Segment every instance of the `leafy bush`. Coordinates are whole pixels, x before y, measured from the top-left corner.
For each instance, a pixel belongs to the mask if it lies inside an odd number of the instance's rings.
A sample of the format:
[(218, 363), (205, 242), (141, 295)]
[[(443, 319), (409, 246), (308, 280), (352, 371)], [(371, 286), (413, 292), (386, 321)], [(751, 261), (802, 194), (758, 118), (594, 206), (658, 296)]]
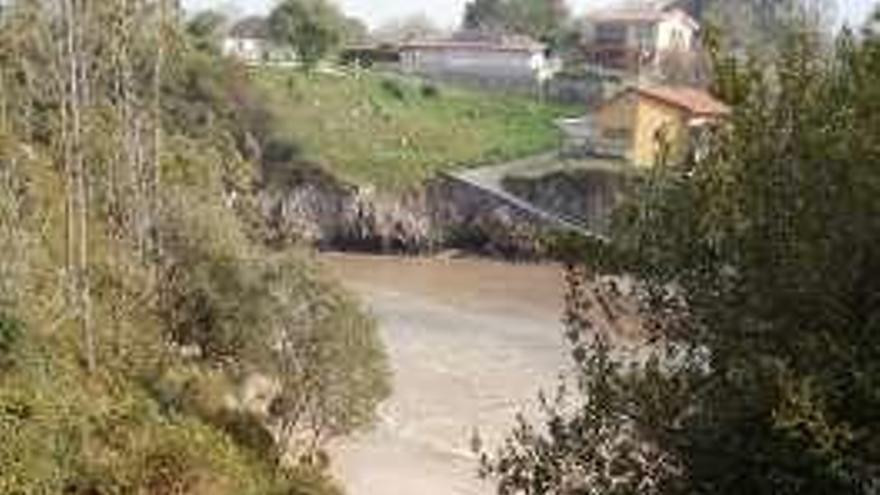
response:
[(427, 98), (436, 98), (440, 96), (440, 90), (438, 86), (428, 83), (426, 83), (421, 86), (421, 93), (422, 97)]
[(379, 401), (387, 397), (389, 381), (386, 358), (375, 325), (339, 287), (328, 281), (299, 254), (275, 254), (250, 243), (242, 234), (238, 220), (228, 210), (176, 195), (168, 200), (163, 232), (169, 261), (165, 270), (161, 312), (172, 339), (180, 345), (197, 347), (200, 358), (212, 365), (280, 378), (282, 391), (272, 412), (279, 420), (292, 422), (285, 431), (301, 435), (316, 435), (313, 444), (318, 446), (331, 437), (347, 433), (372, 421)]
[(0, 369), (6, 368), (12, 364), (14, 360), (13, 354), (17, 345), (20, 341), (23, 335), (23, 331), (21, 323), (17, 320), (10, 317), (0, 312)]
[(383, 79), (380, 84), (380, 86), (384, 93), (394, 98), (394, 99), (402, 101), (406, 99), (406, 90), (400, 82), (390, 79)]
[(628, 494), (651, 495), (677, 494), (683, 485), (680, 481), (683, 465), (675, 450), (661, 443), (662, 433), (641, 422), (646, 418), (664, 422), (677, 411), (675, 401), (682, 393), (671, 386), (663, 396), (647, 386), (662, 382), (659, 361), (642, 358), (614, 346), (605, 331), (596, 323), (607, 310), (598, 303), (602, 296), (595, 279), (587, 278), (585, 272), (570, 266), (567, 272), (565, 331), (572, 363), (571, 374), (561, 385), (554, 396), (541, 395), (542, 414), (537, 425), (520, 417), (504, 445), (495, 453), (481, 453), (481, 475), (498, 481), (498, 494), (505, 495), (556, 493), (569, 494), (587, 493), (605, 495)]

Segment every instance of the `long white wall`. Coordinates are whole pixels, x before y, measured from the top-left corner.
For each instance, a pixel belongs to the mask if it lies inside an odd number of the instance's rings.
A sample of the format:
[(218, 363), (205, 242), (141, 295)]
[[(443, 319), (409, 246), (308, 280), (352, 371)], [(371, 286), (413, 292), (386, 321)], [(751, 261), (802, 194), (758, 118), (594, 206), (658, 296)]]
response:
[(521, 51), (483, 50), (473, 50), (449, 47), (444, 49), (432, 48), (415, 48), (404, 51), (402, 55), (402, 64), (405, 70), (412, 72), (430, 74), (471, 75), (488, 78), (532, 79), (537, 80), (545, 75), (548, 65), (546, 57), (541, 53)]

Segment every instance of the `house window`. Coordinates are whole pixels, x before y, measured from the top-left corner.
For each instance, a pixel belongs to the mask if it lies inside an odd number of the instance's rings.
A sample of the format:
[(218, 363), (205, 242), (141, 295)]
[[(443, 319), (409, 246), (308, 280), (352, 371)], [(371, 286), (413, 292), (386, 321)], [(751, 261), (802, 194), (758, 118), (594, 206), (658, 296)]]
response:
[(639, 50), (644, 51), (651, 51), (655, 49), (657, 33), (655, 25), (644, 25), (637, 28), (637, 41)]
[(600, 44), (617, 45), (622, 45), (626, 44), (627, 38), (627, 30), (626, 25), (618, 24), (599, 24), (596, 28), (596, 42)]

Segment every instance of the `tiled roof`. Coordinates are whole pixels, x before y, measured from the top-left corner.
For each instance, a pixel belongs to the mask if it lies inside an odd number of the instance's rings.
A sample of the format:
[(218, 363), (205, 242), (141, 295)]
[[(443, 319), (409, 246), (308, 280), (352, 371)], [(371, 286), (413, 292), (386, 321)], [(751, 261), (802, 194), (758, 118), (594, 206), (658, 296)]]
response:
[(648, 97), (685, 110), (697, 117), (716, 117), (730, 114), (730, 107), (715, 98), (707, 91), (694, 88), (677, 86), (644, 86), (631, 89), (643, 96)]

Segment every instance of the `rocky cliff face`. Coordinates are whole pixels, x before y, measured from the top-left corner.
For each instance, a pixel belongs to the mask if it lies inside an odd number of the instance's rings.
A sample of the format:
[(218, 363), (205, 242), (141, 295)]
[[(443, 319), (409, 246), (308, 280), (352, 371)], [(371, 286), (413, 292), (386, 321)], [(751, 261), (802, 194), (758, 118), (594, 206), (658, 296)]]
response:
[(310, 174), (280, 187), (266, 188), (261, 195), (261, 208), (273, 234), (280, 239), (296, 239), (330, 249), (415, 253), (428, 252), (440, 249), (467, 249), (489, 254), (510, 257), (528, 257), (542, 254), (540, 239), (549, 227), (503, 202), (449, 178), (438, 178), (417, 191), (393, 196), (379, 194), (372, 190), (342, 184), (325, 176)]
[(306, 182), (284, 190), (264, 191), (261, 199), (263, 214), (269, 221), (273, 234), (283, 238), (300, 240), (327, 248), (379, 251), (418, 251), (430, 249), (435, 243), (435, 235), (426, 203), (420, 194), (411, 194), (394, 197), (381, 197), (371, 190), (310, 182)]

